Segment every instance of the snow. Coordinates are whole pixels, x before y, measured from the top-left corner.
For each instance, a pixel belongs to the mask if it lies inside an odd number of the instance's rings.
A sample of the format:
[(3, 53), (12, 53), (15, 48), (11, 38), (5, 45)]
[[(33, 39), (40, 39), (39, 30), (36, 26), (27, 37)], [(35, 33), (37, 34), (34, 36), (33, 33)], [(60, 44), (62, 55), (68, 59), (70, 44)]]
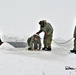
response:
[(4, 43), (0, 46), (0, 75), (76, 75), (76, 74), (75, 70), (65, 70), (65, 67), (68, 66), (75, 68), (76, 66), (76, 54), (70, 53), (69, 54), (70, 48), (71, 50), (73, 46), (71, 45), (73, 44), (67, 44), (64, 48), (64, 45), (61, 46), (60, 44), (55, 44), (54, 41), (52, 47), (52, 51), (28, 51), (27, 48), (15, 48), (7, 43), (6, 42)]

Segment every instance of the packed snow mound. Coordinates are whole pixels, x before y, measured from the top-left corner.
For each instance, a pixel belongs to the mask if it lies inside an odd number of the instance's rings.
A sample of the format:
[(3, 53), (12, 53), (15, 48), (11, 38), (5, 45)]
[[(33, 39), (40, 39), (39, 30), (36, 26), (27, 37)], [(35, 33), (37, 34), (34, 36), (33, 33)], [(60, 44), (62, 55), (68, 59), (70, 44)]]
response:
[[(67, 66), (74, 67), (75, 69), (76, 63), (76, 56), (75, 54), (71, 54), (67, 53), (70, 51), (62, 49), (61, 49), (56, 48), (56, 49), (51, 50), (53, 51), (29, 51), (25, 49), (26, 50), (21, 50), (17, 49), (17, 50), (12, 49), (14, 50), (10, 49), (8, 50), (4, 49), (0, 50), (0, 65), (1, 63), (0, 68), (0, 74), (5, 75), (76, 75), (76, 74), (75, 70), (65, 70), (66, 65)], [(8, 48), (8, 45), (7, 44), (3, 44), (6, 45)]]
[[(54, 42), (52, 42), (52, 49), (53, 47), (52, 51), (42, 51), (44, 50), (38, 51), (30, 51), (26, 49), (16, 48), (16, 49), (12, 46), (6, 42), (4, 42), (0, 47), (1, 48), (3, 49), (0, 49), (0, 73), (2, 75), (76, 75), (76, 74), (75, 70), (65, 70), (65, 67), (68, 66), (75, 68), (76, 68), (76, 54), (70, 53), (68, 52), (70, 51), (69, 46), (71, 47), (72, 44), (73, 46), (72, 42), (67, 42), (69, 43), (62, 45), (64, 44), (58, 44)], [(61, 40), (60, 42), (62, 42)], [(14, 49), (11, 49), (12, 48)]]
[(15, 48), (13, 46), (6, 42), (4, 42), (0, 47), (0, 49), (6, 49)]

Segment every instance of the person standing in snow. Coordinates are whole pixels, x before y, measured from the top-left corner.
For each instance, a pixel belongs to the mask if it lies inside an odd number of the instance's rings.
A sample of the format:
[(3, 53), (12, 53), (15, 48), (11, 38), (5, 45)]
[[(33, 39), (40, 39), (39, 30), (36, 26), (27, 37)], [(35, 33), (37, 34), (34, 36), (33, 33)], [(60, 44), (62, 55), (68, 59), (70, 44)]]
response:
[(36, 33), (39, 34), (42, 32), (46, 33), (44, 34), (44, 38), (43, 42), (44, 46), (42, 49), (42, 50), (51, 51), (51, 46), (53, 33), (53, 29), (52, 25), (45, 20), (41, 20), (39, 23), (40, 27), (40, 30)]
[(69, 51), (76, 54), (76, 25), (75, 27), (73, 36), (74, 38), (74, 46), (73, 50), (71, 50)]
[(27, 41), (29, 47), (28, 50), (40, 50), (41, 48), (41, 39), (39, 35), (38, 34), (34, 34), (34, 35), (28, 38)]

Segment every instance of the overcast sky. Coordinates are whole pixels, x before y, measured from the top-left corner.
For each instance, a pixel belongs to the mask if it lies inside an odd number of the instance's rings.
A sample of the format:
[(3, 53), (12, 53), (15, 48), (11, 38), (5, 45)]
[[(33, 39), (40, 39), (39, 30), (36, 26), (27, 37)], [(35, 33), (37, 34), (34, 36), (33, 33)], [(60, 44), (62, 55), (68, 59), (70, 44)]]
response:
[(74, 28), (75, 24), (76, 12), (76, 0), (0, 0), (0, 34), (3, 35), (21, 36), (26, 36), (35, 34), (38, 30), (39, 32), (39, 27), (40, 29), (38, 22), (43, 19), (48, 20), (46, 21), (50, 22), (54, 29), (54, 38), (71, 38), (73, 35)]

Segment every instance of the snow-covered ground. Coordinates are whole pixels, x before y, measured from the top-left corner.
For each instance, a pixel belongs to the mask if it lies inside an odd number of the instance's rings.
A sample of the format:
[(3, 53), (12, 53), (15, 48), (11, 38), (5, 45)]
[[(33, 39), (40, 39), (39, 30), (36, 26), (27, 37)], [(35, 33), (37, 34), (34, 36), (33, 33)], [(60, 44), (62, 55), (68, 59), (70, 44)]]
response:
[(73, 45), (72, 47), (73, 44), (72, 43), (70, 44), (62, 45), (64, 44), (60, 45), (62, 44), (57, 44), (53, 42), (52, 45), (52, 51), (28, 51), (27, 48), (21, 49), (23, 48), (15, 48), (7, 43), (3, 43), (0, 48), (0, 75), (76, 75), (76, 74), (75, 70), (65, 70), (65, 67), (68, 66), (75, 68), (76, 66), (76, 54), (69, 53), (70, 49), (72, 49)]

